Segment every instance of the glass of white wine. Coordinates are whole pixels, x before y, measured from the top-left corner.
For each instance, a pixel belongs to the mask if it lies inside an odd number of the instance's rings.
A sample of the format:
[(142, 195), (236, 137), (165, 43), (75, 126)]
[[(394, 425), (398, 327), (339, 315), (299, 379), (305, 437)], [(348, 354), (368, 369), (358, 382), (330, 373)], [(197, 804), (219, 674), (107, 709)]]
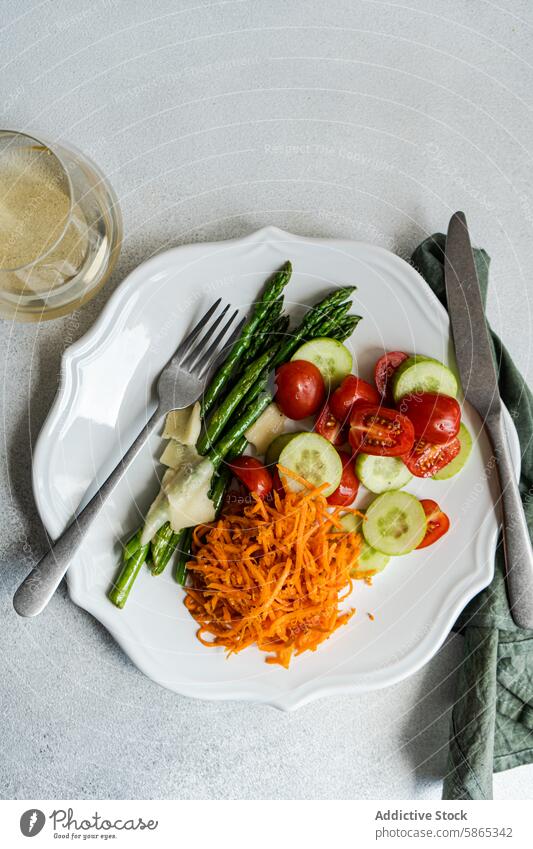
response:
[(122, 237), (122, 220), (117, 199), (107, 179), (87, 157), (70, 145), (48, 143), (16, 131), (0, 130), (0, 317), (21, 321), (40, 321), (57, 317), (72, 311), (95, 295), (109, 276), (119, 254)]

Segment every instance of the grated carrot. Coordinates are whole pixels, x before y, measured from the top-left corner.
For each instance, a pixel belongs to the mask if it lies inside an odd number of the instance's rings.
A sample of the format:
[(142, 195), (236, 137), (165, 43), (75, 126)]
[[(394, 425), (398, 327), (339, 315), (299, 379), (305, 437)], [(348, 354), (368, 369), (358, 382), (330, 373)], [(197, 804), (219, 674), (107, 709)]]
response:
[(187, 564), (192, 583), (187, 589), (185, 605), (200, 627), (197, 633), (198, 638), (205, 646), (223, 646), (230, 655), (254, 644), (267, 653), (266, 662), (288, 668), (292, 657), (308, 650), (313, 651), (351, 618), (355, 610), (340, 611), (339, 604), (352, 590), (350, 571), (356, 567), (360, 551), (360, 536), (355, 532), (338, 533), (339, 514), (347, 508), (338, 508), (332, 512), (322, 492), (325, 487), (314, 487), (288, 469), (280, 467), (282, 474), (297, 481), (304, 488), (299, 493), (289, 492), (282, 498), (277, 492), (269, 503), (256, 497), (239, 512), (226, 512), (214, 523), (197, 527), (193, 534), (193, 560)]

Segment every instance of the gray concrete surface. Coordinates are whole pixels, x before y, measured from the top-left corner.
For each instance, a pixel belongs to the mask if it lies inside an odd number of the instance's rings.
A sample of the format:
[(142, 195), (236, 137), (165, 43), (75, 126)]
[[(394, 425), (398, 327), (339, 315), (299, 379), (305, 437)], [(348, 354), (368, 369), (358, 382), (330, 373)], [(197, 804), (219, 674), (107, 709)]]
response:
[[(527, 0), (382, 2), (378, 0), (186, 2), (170, 0), (109, 0), (45, 2), (2, 0), (0, 124), (71, 141), (91, 155), (110, 176), (123, 207), (126, 238), (120, 262), (111, 282), (80, 314), (40, 326), (0, 324), (2, 360), (1, 645), (2, 659), (0, 794), (6, 798), (431, 798), (440, 796), (456, 664), (461, 656), (461, 637), (452, 637), (422, 672), (391, 689), (361, 697), (325, 699), (288, 716), (265, 707), (187, 701), (157, 687), (134, 668), (98, 623), (70, 602), (63, 587), (39, 621), (18, 621), (10, 606), (13, 590), (43, 549), (44, 538), (31, 495), (31, 446), (55, 394), (61, 350), (91, 326), (114, 288), (131, 268), (163, 247), (192, 241), (234, 237), (271, 222), (298, 233), (363, 239), (406, 254), (428, 233), (445, 228), (451, 211), (465, 208), (474, 237), (493, 257), (489, 314), (525, 373), (531, 378), (531, 250), (533, 231), (533, 185), (531, 164), (533, 11)], [(509, 798), (532, 797), (533, 770), (527, 767), (496, 777), (496, 796)]]

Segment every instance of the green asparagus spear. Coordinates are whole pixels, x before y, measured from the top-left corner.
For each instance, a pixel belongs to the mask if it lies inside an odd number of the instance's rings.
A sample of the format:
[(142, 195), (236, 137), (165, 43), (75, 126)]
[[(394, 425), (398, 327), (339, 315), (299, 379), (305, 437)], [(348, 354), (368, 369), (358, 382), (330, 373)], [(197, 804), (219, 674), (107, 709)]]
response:
[(275, 348), (266, 352), (250, 365), (219, 407), (214, 413), (207, 424), (196, 445), (199, 454), (206, 454), (210, 446), (214, 444), (232, 414), (242, 402), (243, 398), (249, 390), (269, 369), (270, 364), (275, 354)]
[(243, 357), (240, 365), (241, 371), (249, 365), (270, 347), (276, 339), (276, 335), (286, 330), (290, 322), (289, 317), (281, 314), (281, 308), (278, 314), (273, 315), (277, 310), (270, 313), (268, 317), (261, 325), (254, 336), (253, 341)]
[(109, 592), (108, 597), (113, 604), (119, 608), (123, 608), (140, 569), (147, 558), (150, 546), (147, 544), (139, 548), (136, 553), (126, 560), (124, 562), (121, 570)]
[(180, 536), (179, 551), (176, 562), (175, 575), (175, 579), (177, 583), (183, 586), (185, 583), (187, 572), (187, 564), (191, 557), (191, 549), (193, 528), (185, 528)]
[(122, 559), (124, 563), (137, 552), (141, 546), (140, 542), (141, 534), (141, 530), (138, 530), (130, 539), (124, 547), (123, 552)]
[(152, 564), (151, 569), (152, 575), (156, 576), (162, 573), (167, 563), (169, 558), (165, 559), (165, 554), (175, 535), (168, 521), (157, 532), (155, 538), (151, 542), (150, 547)]
[(258, 398), (254, 398), (246, 407), (243, 413), (235, 423), (209, 451), (207, 455), (213, 464), (215, 470), (217, 470), (228, 453), (230, 453), (238, 441), (266, 408), (271, 403), (272, 399), (270, 395), (263, 395)]
[(349, 315), (339, 322), (336, 325), (331, 331), (330, 335), (339, 340), (340, 341), (344, 341), (350, 337), (361, 319), (361, 316)]
[(273, 303), (277, 302), (292, 273), (292, 267), (290, 262), (286, 262), (270, 279), (262, 296), (255, 306), (253, 313), (250, 319), (244, 326), (238, 339), (233, 346), (225, 361), (213, 378), (201, 401), (203, 416), (209, 411), (232, 376), (238, 363), (253, 341), (255, 333), (270, 309)]
[[(342, 287), (326, 297), (308, 312), (299, 326), (284, 343), (280, 345), (273, 362), (274, 367), (288, 360), (294, 351), (303, 340), (323, 335), (320, 331), (320, 326), (323, 322), (324, 317), (328, 314), (330, 310), (336, 308), (347, 300), (356, 287)], [(350, 307), (348, 301), (345, 309)]]
[(361, 316), (349, 315), (345, 315), (336, 320), (331, 320), (324, 325), (325, 335), (342, 341), (350, 336), (361, 319)]
[(156, 559), (154, 559), (152, 549), (152, 561), (151, 572), (154, 577), (162, 573), (166, 567), (175, 549), (179, 546), (181, 538), (182, 531), (176, 532), (177, 533), (172, 532), (167, 542), (159, 548)]

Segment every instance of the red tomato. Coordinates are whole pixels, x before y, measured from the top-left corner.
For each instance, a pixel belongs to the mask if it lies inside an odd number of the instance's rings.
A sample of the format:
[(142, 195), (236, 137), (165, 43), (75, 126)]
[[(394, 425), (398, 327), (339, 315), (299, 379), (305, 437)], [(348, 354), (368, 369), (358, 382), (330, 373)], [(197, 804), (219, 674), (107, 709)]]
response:
[(337, 389), (333, 393), (329, 401), (330, 409), (333, 414), (340, 422), (345, 423), (349, 417), (355, 403), (360, 402), (364, 402), (371, 405), (379, 405), (381, 400), (378, 392), (372, 385), (354, 375), (350, 374), (345, 378)]
[(322, 436), (335, 445), (343, 445), (346, 441), (346, 436), (342, 427), (342, 423), (337, 419), (333, 415), (327, 402), (316, 420), (314, 428), (315, 432)]
[(295, 420), (300, 420), (317, 412), (324, 402), (326, 394), (325, 384), (321, 372), (314, 364), (303, 360), (295, 360), (283, 364), (276, 371), (276, 378), (277, 391), (275, 399), (282, 412), (288, 417)]
[(276, 466), (272, 474), (273, 486), (274, 491), (277, 492), (280, 497), (283, 498), (285, 497), (285, 491), (277, 466)]
[(238, 510), (242, 510), (245, 506), (253, 504), (253, 500), (251, 494), (241, 482), (238, 482), (236, 486), (232, 486), (229, 490), (226, 491), (224, 498), (223, 507), (224, 511), (234, 513)]
[(234, 460), (228, 464), (235, 477), (242, 481), (250, 491), (263, 498), (272, 490), (273, 483), (272, 478), (269, 472), (261, 462), (255, 458), (248, 456), (242, 456)]
[(349, 439), (352, 447), (355, 451), (380, 456), (400, 456), (410, 451), (414, 441), (414, 433), (413, 426), (409, 420), (396, 410), (378, 406), (370, 406), (356, 405), (352, 413)]
[(427, 528), (426, 533), (422, 541), (417, 547), (419, 549), (424, 548), (433, 544), (449, 530), (450, 522), (448, 516), (444, 513), (436, 502), (430, 499), (422, 499), (421, 503), (427, 518)]
[(400, 351), (393, 351), (385, 354), (378, 360), (375, 366), (374, 378), (378, 390), (385, 401), (392, 401), (392, 395), (391, 391), (392, 377), (397, 367), (409, 356), (405, 353)]
[(460, 450), (460, 444), (459, 439), (455, 437), (447, 443), (443, 444), (438, 444), (430, 443), (423, 439), (420, 439), (415, 442), (411, 450), (403, 459), (409, 470), (412, 474), (418, 477), (432, 477), (456, 457)]
[(349, 506), (353, 501), (357, 494), (359, 486), (359, 481), (356, 474), (352, 455), (342, 451), (338, 451), (339, 455), (342, 461), (343, 469), (341, 480), (339, 485), (335, 491), (327, 498), (327, 502), (332, 505), (341, 506)]
[(398, 406), (399, 410), (411, 420), (417, 438), (422, 438), (429, 442), (439, 444), (447, 443), (457, 435), (460, 426), (461, 412), (459, 404), (454, 398), (440, 394), (426, 393), (417, 393), (403, 398)]

